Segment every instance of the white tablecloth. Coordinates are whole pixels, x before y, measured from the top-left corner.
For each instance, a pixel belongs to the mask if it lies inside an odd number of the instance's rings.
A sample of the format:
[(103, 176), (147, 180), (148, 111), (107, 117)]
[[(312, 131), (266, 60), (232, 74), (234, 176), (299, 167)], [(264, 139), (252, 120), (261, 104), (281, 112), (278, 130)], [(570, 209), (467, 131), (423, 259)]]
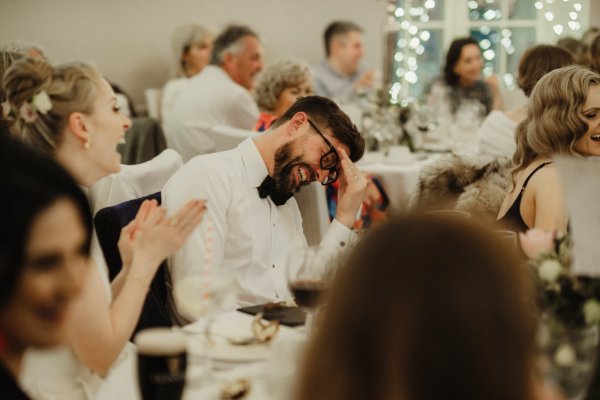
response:
[[(281, 393), (291, 388), (290, 378), (296, 377), (298, 352), (305, 340), (304, 328), (292, 328), (281, 326), (278, 334), (273, 343), (266, 345), (253, 345), (266, 347), (262, 350), (258, 349), (254, 353), (259, 355), (257, 360), (251, 360), (255, 357), (247, 356), (254, 351), (246, 346), (233, 346), (229, 361), (221, 352), (223, 360), (213, 361), (213, 368), (218, 369), (215, 373), (216, 382), (209, 386), (199, 387), (192, 384), (186, 385), (183, 400), (200, 399), (219, 399), (220, 389), (223, 382), (230, 382), (240, 378), (248, 379), (251, 384), (251, 391), (244, 399), (253, 400), (261, 399), (266, 400), (284, 398)], [(136, 400), (141, 398), (138, 390), (135, 346), (131, 345), (116, 366), (111, 370), (97, 396), (97, 400)], [(234, 310), (223, 314), (216, 319), (212, 329), (215, 335), (233, 337), (250, 332), (252, 316)], [(184, 332), (191, 333), (192, 341), (194, 333), (204, 332), (204, 322), (200, 321), (183, 328)], [(194, 365), (194, 361), (188, 350), (188, 373), (197, 370), (198, 365)]]
[(389, 197), (391, 210), (402, 210), (406, 205), (410, 195), (417, 185), (420, 172), (425, 165), (438, 157), (434, 154), (425, 156), (415, 157), (415, 161), (404, 163), (392, 163), (385, 160), (381, 154), (373, 153), (367, 153), (363, 159), (358, 162), (357, 166), (361, 171), (380, 178), (383, 185)]

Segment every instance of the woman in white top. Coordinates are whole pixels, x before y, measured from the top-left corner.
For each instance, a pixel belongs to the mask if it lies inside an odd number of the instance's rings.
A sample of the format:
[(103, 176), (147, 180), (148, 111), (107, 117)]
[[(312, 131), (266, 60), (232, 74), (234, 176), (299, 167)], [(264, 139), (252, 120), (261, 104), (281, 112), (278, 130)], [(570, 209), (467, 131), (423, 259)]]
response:
[[(48, 362), (50, 375), (60, 376), (60, 371), (65, 371), (64, 379), (57, 388), (47, 389), (41, 381), (32, 380), (36, 397), (69, 399), (92, 397), (100, 376), (105, 375), (124, 348), (136, 325), (150, 284), (161, 262), (183, 245), (187, 237), (200, 221), (205, 209), (203, 201), (192, 200), (170, 218), (166, 218), (165, 211), (154, 202), (144, 202), (133, 222), (123, 229), (119, 243), (123, 264), (122, 272), (111, 282), (107, 295), (108, 277), (101, 254), (92, 255), (97, 267), (95, 273), (90, 273), (68, 321), (67, 336), (71, 351), (59, 353), (54, 364)], [(95, 67), (84, 63), (70, 63), (55, 67), (42, 60), (28, 58), (18, 61), (6, 72), (4, 87), (11, 111), (15, 118), (16, 129), (22, 138), (36, 148), (52, 155), (75, 179), (81, 186), (88, 187), (108, 174), (118, 172), (120, 168), (120, 156), (116, 149), (117, 144), (124, 140), (124, 134), (131, 121), (120, 113), (113, 90)]]
[[(525, 119), (527, 114), (527, 102), (523, 105), (505, 112), (498, 110), (494, 110), (485, 118), (478, 131), (480, 153), (496, 157), (511, 157), (516, 150), (515, 133), (516, 126)], [(537, 45), (526, 50), (521, 58), (518, 70), (518, 84), (528, 99), (538, 80), (547, 73), (555, 69), (574, 64), (575, 60), (569, 52), (561, 47), (550, 45)]]
[(188, 79), (200, 73), (205, 66), (209, 64), (214, 39), (213, 34), (205, 28), (195, 23), (192, 23), (180, 26), (174, 31), (171, 42), (172, 43), (174, 78), (168, 81), (163, 88), (161, 99), (161, 116), (169, 112), (176, 96), (180, 88), (185, 85)]

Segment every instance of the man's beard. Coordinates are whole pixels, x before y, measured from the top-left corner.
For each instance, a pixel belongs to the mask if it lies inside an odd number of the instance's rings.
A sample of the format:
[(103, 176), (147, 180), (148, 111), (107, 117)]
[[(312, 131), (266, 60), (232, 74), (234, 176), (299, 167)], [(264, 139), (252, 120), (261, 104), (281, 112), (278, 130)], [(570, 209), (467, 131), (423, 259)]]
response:
[(295, 185), (295, 177), (292, 177), (293, 169), (299, 166), (304, 166), (308, 172), (309, 176), (309, 181), (300, 183), (300, 186), (305, 185), (316, 179), (315, 175), (312, 169), (302, 161), (302, 156), (293, 156), (293, 142), (290, 142), (278, 148), (275, 154), (275, 161), (273, 177), (278, 192), (283, 193), (291, 193), (300, 189), (300, 187)]

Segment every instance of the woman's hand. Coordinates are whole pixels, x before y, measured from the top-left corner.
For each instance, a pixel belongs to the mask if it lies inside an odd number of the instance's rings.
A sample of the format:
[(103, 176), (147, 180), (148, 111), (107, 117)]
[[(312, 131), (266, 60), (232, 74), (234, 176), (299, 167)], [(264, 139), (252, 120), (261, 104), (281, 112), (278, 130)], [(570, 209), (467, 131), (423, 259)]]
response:
[(153, 199), (148, 205), (142, 205), (135, 220), (125, 228), (122, 236), (125, 255), (130, 257), (130, 263), (135, 259), (141, 259), (157, 267), (166, 258), (181, 248), (191, 233), (200, 222), (206, 210), (205, 200), (192, 200), (170, 217), (166, 219), (166, 209), (158, 206)]
[(120, 235), (118, 243), (118, 247), (122, 262), (123, 270), (130, 266), (134, 250), (134, 234), (139, 228), (142, 221), (146, 220), (149, 212), (158, 207), (156, 200), (146, 200), (141, 205), (134, 219), (122, 229)]

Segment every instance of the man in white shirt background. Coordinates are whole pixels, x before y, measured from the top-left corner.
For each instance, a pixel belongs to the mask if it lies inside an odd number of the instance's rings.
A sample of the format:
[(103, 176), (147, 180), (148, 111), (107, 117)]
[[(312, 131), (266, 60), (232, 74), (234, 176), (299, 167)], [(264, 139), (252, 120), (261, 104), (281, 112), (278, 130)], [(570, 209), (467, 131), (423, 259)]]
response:
[(185, 161), (196, 155), (215, 152), (215, 144), (206, 131), (210, 126), (221, 125), (251, 130), (258, 119), (259, 111), (250, 91), (253, 87), (256, 75), (263, 69), (262, 48), (258, 35), (248, 27), (232, 25), (226, 28), (215, 40), (211, 56), (211, 62), (200, 73), (189, 79), (177, 94), (170, 112), (163, 116), (163, 124), (168, 146), (177, 150)]
[(313, 67), (315, 94), (336, 99), (344, 102), (352, 99), (356, 93), (372, 88), (374, 81), (374, 70), (361, 67), (360, 63), (364, 55), (362, 40), (363, 29), (351, 21), (334, 21), (326, 29), (324, 35), (325, 50), (327, 59)]
[[(255, 138), (249, 138), (232, 150), (196, 157), (174, 174), (162, 191), (163, 203), (168, 209), (175, 209), (192, 197), (207, 199), (207, 215), (203, 224), (192, 233), (185, 246), (169, 260), (172, 281), (176, 293), (178, 284), (189, 276), (199, 276), (209, 268), (214, 268), (223, 273), (234, 274), (240, 293), (240, 302), (253, 304), (290, 298), (285, 272), (287, 252), (293, 247), (306, 246), (299, 208), (292, 195), (300, 186), (316, 180), (325, 183), (337, 179), (340, 183), (336, 216), (324, 236), (321, 245), (330, 247), (343, 246), (354, 239), (351, 228), (363, 197), (367, 181), (353, 163), (362, 157), (364, 150), (364, 140), (351, 121), (332, 100), (318, 96), (308, 96), (300, 99), (263, 134)], [(268, 197), (269, 187), (273, 192)]]

